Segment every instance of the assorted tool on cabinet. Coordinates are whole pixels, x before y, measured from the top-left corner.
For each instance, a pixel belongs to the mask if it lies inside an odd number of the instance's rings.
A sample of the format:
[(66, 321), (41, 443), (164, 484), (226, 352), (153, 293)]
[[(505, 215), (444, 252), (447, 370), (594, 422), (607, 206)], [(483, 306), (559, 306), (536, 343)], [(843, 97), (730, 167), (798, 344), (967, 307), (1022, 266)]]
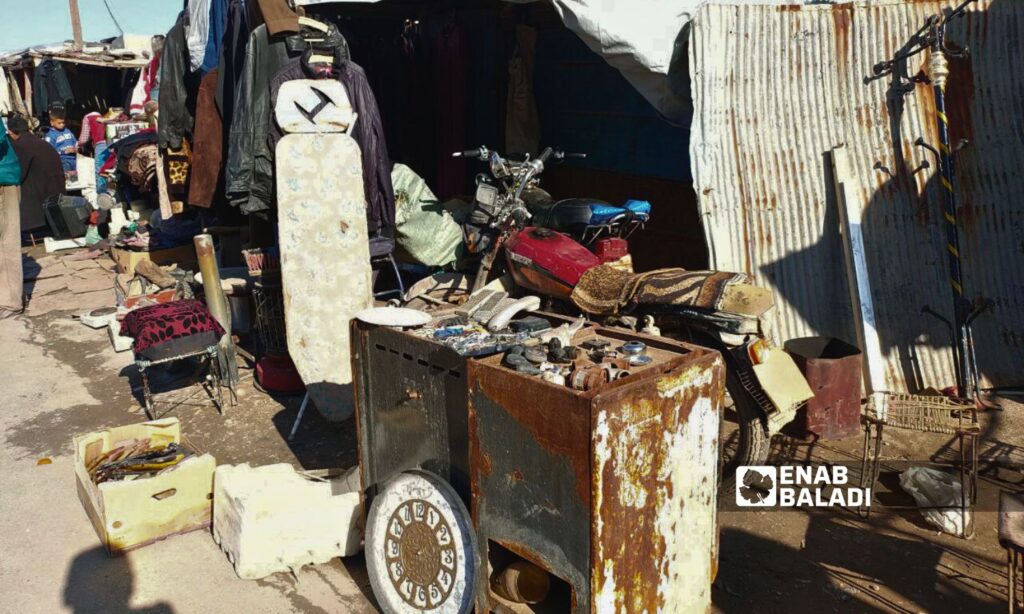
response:
[(654, 363), (646, 344), (640, 341), (621, 342), (592, 335), (583, 335), (583, 340), (575, 338), (586, 322), (583, 318), (554, 328), (547, 319), (533, 315), (514, 317), (522, 310), (534, 310), (531, 296), (516, 301), (501, 293), (481, 301), (475, 306), (448, 317), (440, 317), (433, 325), (417, 330), (413, 334), (445, 345), (464, 357), (478, 358), (503, 354), (501, 365), (522, 374), (537, 377), (556, 385), (567, 386), (575, 390), (588, 391), (629, 376), (631, 372)]

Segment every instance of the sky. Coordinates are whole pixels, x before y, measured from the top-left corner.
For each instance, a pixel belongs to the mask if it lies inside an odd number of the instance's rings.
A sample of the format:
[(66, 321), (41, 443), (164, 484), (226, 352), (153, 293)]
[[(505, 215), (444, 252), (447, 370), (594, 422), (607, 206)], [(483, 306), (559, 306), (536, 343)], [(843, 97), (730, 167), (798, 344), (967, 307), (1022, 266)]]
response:
[[(0, 50), (13, 50), (41, 44), (50, 44), (71, 39), (72, 33), (68, 0), (0, 0), (4, 8), (0, 12)], [(106, 0), (125, 33), (134, 34), (164, 34), (173, 26), (176, 16), (184, 4), (182, 0)], [(83, 37), (87, 42), (119, 35), (119, 33), (102, 0), (77, 0), (82, 23)]]

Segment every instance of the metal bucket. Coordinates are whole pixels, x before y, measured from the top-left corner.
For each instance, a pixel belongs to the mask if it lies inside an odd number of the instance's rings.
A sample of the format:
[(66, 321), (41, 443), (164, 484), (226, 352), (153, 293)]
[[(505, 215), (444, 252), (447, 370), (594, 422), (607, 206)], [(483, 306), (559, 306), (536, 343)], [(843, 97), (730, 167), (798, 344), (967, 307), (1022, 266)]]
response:
[(793, 358), (815, 395), (797, 414), (794, 424), (805, 431), (816, 435), (823, 440), (836, 440), (857, 435), (860, 429), (862, 378), (862, 357), (859, 349), (838, 339), (826, 337), (809, 337), (790, 340), (785, 343), (785, 349)]

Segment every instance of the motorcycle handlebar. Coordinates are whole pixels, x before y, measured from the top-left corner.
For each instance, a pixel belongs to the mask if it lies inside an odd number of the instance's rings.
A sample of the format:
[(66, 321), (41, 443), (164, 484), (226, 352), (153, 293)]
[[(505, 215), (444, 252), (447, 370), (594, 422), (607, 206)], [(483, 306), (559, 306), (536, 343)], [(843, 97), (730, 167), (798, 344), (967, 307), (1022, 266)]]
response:
[(470, 150), (466, 150), (453, 153), (453, 157), (457, 158), (460, 157), (472, 158), (485, 159), (487, 156), (485, 148), (481, 147), (481, 148)]
[(545, 164), (554, 153), (554, 148), (548, 147), (538, 156), (537, 160)]

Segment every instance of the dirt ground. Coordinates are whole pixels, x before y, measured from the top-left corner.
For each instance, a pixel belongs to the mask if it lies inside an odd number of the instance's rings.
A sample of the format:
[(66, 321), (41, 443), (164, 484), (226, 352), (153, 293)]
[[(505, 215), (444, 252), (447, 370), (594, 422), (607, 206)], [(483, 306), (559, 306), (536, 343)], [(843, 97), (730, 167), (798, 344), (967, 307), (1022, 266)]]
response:
[[(104, 330), (91, 330), (70, 317), (75, 307), (72, 299), (65, 309), (0, 321), (0, 376), (7, 399), (0, 417), (0, 573), (2, 612), (92, 612), (376, 612), (361, 556), (253, 582), (238, 579), (207, 531), (178, 536), (117, 558), (106, 557), (76, 496), (70, 441), (75, 434), (143, 420), (136, 389), (139, 383), (130, 353), (114, 353)], [(875, 509), (867, 521), (844, 509), (789, 511), (723, 511), (719, 517), (721, 536), (719, 573), (712, 592), (715, 612), (976, 612), (1005, 610), (1005, 557), (996, 540), (996, 502), (999, 489), (1020, 490), (1024, 421), (1020, 405), (1007, 404), (1003, 410), (983, 415), (982, 472), (976, 536), (969, 541), (936, 532), (915, 509)], [(269, 396), (254, 388), (250, 371), (244, 369), (238, 404), (222, 417), (198, 395), (168, 412), (182, 420), (184, 432), (197, 449), (212, 453), (220, 464), (289, 462), (306, 469), (349, 467), (356, 463), (353, 423), (330, 424), (311, 410), (293, 442), (285, 440), (301, 401), (296, 397)], [(900, 460), (948, 460), (956, 455), (949, 436), (887, 432), (877, 500), (890, 506), (911, 503), (894, 482)], [(859, 463), (861, 438), (812, 443), (782, 438), (775, 442), (772, 461), (781, 463), (802, 461)], [(732, 497), (732, 483), (723, 485), (722, 498)], [(166, 402), (183, 397), (176, 391), (161, 399)]]

